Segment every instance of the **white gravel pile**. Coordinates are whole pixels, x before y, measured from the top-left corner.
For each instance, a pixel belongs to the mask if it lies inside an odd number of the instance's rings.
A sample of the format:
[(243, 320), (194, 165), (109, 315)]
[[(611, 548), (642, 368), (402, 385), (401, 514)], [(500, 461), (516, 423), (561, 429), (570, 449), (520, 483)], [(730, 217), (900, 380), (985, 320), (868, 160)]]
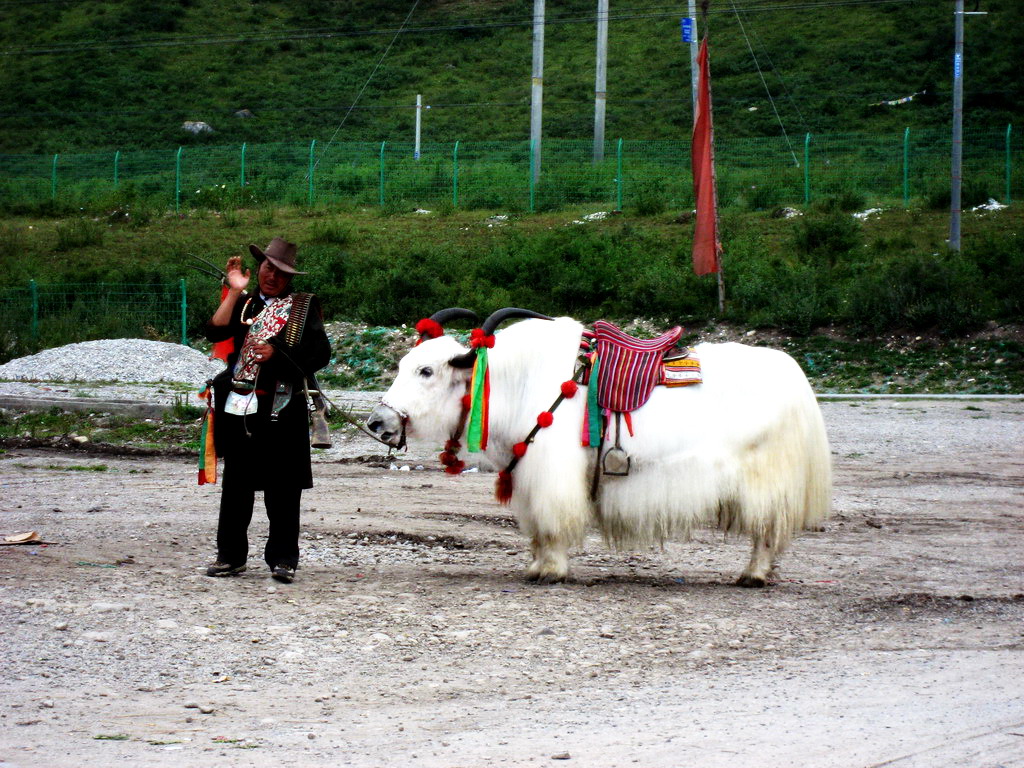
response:
[(179, 382), (198, 387), (224, 369), (220, 360), (208, 360), (205, 353), (180, 344), (138, 339), (110, 339), (82, 342), (45, 350), (37, 354), (13, 360), (0, 366), (0, 379), (42, 381), (109, 381), (138, 383), (145, 382)]

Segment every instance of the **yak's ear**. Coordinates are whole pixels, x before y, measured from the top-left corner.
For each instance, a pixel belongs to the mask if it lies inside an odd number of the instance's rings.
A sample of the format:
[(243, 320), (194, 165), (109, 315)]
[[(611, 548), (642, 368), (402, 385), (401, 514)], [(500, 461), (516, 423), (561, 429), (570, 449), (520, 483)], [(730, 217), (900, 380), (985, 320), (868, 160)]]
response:
[(456, 368), (463, 369), (471, 368), (474, 364), (477, 356), (475, 351), (471, 351), (454, 357), (449, 360), (449, 365)]

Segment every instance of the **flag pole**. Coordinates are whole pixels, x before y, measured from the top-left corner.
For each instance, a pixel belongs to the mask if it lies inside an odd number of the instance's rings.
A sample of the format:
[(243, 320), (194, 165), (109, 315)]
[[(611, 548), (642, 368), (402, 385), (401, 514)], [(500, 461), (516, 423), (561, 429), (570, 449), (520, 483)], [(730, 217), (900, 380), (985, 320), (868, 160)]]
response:
[(693, 245), (693, 267), (696, 274), (702, 276), (712, 272), (716, 273), (719, 315), (725, 314), (725, 290), (722, 269), (722, 248), (719, 238), (719, 220), (717, 206), (716, 175), (714, 165), (714, 138), (710, 81), (707, 20), (709, 0), (702, 0), (704, 34), (700, 47), (698, 57), (699, 70), (698, 99), (695, 111), (691, 159), (696, 210)]

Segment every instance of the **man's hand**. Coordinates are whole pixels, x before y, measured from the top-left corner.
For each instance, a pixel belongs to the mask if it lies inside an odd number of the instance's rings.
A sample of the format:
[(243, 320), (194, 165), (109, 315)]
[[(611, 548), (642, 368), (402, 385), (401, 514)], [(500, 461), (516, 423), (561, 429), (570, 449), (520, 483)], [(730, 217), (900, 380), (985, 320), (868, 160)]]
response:
[(254, 344), (252, 348), (257, 362), (262, 363), (268, 361), (274, 354), (275, 350), (272, 345), (265, 343), (258, 344)]
[(244, 291), (249, 282), (251, 273), (248, 269), (243, 273), (241, 269), (241, 257), (237, 256), (233, 256), (228, 259), (225, 270), (227, 277), (229, 289), (239, 292)]

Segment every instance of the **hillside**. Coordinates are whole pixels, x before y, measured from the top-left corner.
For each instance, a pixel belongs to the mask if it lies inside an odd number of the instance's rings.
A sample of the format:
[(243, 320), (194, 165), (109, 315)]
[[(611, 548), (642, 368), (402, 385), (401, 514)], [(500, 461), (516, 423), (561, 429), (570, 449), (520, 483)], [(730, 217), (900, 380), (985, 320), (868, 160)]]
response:
[[(0, 15), (0, 152), (35, 153), (304, 140), (369, 141), (412, 139), (415, 94), (425, 95), (424, 141), (524, 139), (529, 133), (532, 4), (524, 0), (444, 0), (432, 3), (313, 0), (128, 0), (124, 2), (7, 0)], [(717, 129), (723, 137), (778, 136), (781, 132), (747, 44), (754, 50), (785, 128), (796, 144), (802, 133), (901, 132), (904, 126), (937, 128), (949, 124), (953, 25), (950, 0), (841, 0), (739, 0), (711, 3), (712, 62)], [(690, 118), (688, 51), (680, 42), (679, 18), (687, 4), (636, 0), (628, 6), (612, 4), (609, 37), (607, 136), (637, 139), (675, 139), (687, 134)], [(1024, 48), (1024, 5), (1018, 0), (979, 0), (989, 15), (967, 18), (966, 130), (995, 130), (1020, 121), (1024, 84), (1014, 59)], [(548, 137), (586, 139), (593, 133), (594, 2), (569, 1), (547, 4), (544, 128)], [(206, 121), (216, 133), (195, 139), (179, 128), (184, 120)], [(919, 93), (912, 102), (896, 106), (871, 104)], [(244, 108), (255, 117), (235, 117)], [(358, 107), (345, 115), (358, 95)]]

